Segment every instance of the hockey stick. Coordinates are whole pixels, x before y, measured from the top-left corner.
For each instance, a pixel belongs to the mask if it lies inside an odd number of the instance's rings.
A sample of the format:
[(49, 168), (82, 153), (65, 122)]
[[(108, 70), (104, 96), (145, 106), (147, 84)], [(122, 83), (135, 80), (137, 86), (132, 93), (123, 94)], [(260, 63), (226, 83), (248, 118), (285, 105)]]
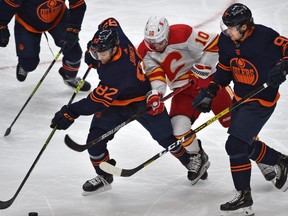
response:
[(194, 134), (198, 133), (201, 130), (220, 118), (229, 112), (233, 110), (239, 106), (248, 99), (254, 96), (269, 86), (266, 82), (264, 84), (260, 86), (245, 96), (240, 100), (236, 102), (213, 117), (198, 127), (196, 129), (170, 145), (168, 147), (157, 154), (143, 163), (136, 167), (131, 169), (123, 169), (112, 165), (106, 162), (101, 162), (100, 164), (100, 168), (104, 171), (111, 174), (118, 176), (127, 177), (131, 176), (148, 165), (156, 160), (168, 152), (175, 147), (181, 145), (182, 142), (189, 138)]
[[(6, 201), (0, 201), (0, 209), (5, 209), (12, 205), (12, 204), (16, 198), (27, 180), (41, 156), (44, 151), (52, 138), (57, 128), (57, 124), (53, 129), (48, 137), (39, 153), (33, 163), (28, 172), (21, 183), (16, 192), (12, 198)], [(76, 95), (79, 91), (83, 84), (91, 68), (90, 66), (85, 73), (82, 79), (79, 83), (72, 96), (68, 103), (68, 105), (71, 104), (74, 99)]]
[[(115, 133), (123, 127), (134, 120), (135, 120), (142, 115), (151, 109), (151, 107), (147, 107), (149, 108), (144, 109), (130, 117), (130, 118), (123, 122), (119, 125), (109, 131), (92, 141), (87, 144), (79, 144), (72, 140), (68, 134), (65, 137), (65, 142), (68, 147), (76, 151), (81, 152), (85, 150), (86, 150), (94, 145), (99, 142), (111, 135)], [(172, 92), (166, 96), (162, 98), (162, 100), (163, 102), (177, 94), (187, 88), (191, 85), (191, 82), (188, 82), (188, 83), (176, 89)]]
[(17, 115), (14, 120), (11, 124), (10, 127), (8, 127), (4, 135), (4, 137), (9, 135), (11, 131), (11, 129), (14, 124), (24, 109), (35, 93), (47, 75), (50, 71), (53, 66), (61, 54), (63, 50), (62, 51), (62, 47), (56, 56), (53, 60), (50, 65), (46, 71), (43, 75), (39, 82), (37, 84), (23, 106)]

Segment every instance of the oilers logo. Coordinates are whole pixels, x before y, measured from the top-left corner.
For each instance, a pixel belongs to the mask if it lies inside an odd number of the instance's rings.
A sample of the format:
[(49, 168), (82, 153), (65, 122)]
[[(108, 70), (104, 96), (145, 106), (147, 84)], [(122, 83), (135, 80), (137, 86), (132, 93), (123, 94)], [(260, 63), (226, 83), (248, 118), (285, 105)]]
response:
[(42, 22), (48, 23), (54, 21), (62, 11), (65, 4), (64, 1), (58, 0), (49, 0), (41, 4), (37, 9), (37, 15)]
[(254, 85), (257, 83), (258, 79), (258, 72), (256, 68), (252, 63), (245, 59), (241, 58), (233, 58), (230, 63), (232, 71), (234, 78), (237, 82), (250, 85)]

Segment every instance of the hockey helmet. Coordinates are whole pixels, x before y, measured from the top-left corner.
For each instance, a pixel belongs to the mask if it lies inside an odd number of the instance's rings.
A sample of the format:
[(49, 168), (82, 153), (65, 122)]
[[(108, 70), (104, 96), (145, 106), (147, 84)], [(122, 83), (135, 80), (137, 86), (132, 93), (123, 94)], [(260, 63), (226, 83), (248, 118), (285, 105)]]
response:
[(103, 29), (99, 29), (95, 34), (91, 42), (90, 48), (91, 48), (96, 52), (103, 52), (113, 48), (114, 47), (119, 45), (119, 37), (117, 32), (110, 29), (101, 28)]
[(253, 24), (253, 20), (251, 10), (246, 6), (240, 3), (236, 3), (227, 8), (222, 17), (222, 20), (225, 25), (228, 26), (232, 27), (237, 26), (242, 26), (243, 24), (247, 24), (248, 26), (252, 26)]
[(160, 43), (165, 40), (169, 41), (168, 40), (169, 32), (169, 24), (166, 18), (164, 17), (151, 16), (147, 22), (144, 31), (144, 40), (149, 43), (152, 44), (156, 44)]

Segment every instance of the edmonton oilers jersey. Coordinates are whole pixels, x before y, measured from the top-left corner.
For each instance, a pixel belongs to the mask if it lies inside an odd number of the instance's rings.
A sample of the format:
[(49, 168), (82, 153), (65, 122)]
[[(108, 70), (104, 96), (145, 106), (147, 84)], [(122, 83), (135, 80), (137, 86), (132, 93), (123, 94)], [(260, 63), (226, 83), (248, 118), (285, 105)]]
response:
[(146, 99), (146, 93), (151, 90), (151, 85), (148, 79), (142, 70), (141, 63), (142, 61), (133, 45), (123, 32), (117, 21), (113, 18), (110, 18), (105, 21), (110, 24), (104, 27), (111, 28), (119, 33), (120, 45), (118, 48), (117, 52), (107, 64), (101, 64), (97, 69), (100, 81), (97, 87), (91, 92), (87, 98), (69, 106), (76, 113), (83, 115), (89, 115), (95, 112), (101, 112), (111, 106), (125, 106), (134, 102), (139, 102)]
[[(287, 38), (280, 36), (277, 32), (270, 28), (260, 25), (255, 25), (248, 34), (248, 36), (243, 42), (237, 43), (231, 40), (229, 36), (227, 36), (223, 33), (221, 33), (218, 44), (219, 50), (219, 62), (217, 66), (217, 72), (216, 72), (213, 80), (222, 86), (227, 86), (232, 80), (234, 84), (235, 99), (243, 97), (261, 85), (268, 81), (270, 71), (280, 60), (288, 54), (287, 46), (288, 42)], [(258, 100), (263, 106), (273, 106), (279, 98), (278, 88), (269, 87), (264, 90), (249, 100)]]
[[(67, 8), (64, 0), (16, 0), (12, 1), (8, 0), (2, 0), (0, 3), (1, 12), (0, 13), (0, 25), (7, 25), (15, 14), (15, 19), (30, 32), (39, 33), (49, 30), (53, 28), (59, 23), (63, 16)], [(77, 26), (81, 26), (82, 21), (86, 10), (86, 5), (84, 0), (69, 0), (70, 15), (69, 20), (69, 24)]]

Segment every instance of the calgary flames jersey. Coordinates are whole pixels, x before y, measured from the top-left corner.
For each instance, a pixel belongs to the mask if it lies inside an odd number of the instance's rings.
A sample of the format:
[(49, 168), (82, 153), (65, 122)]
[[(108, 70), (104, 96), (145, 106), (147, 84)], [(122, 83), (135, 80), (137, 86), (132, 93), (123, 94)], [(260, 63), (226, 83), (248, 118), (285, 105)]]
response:
[(192, 28), (191, 26), (183, 24), (177, 24), (169, 26), (169, 34), (168, 45), (162, 53), (156, 52), (148, 48), (143, 39), (138, 48), (138, 53), (142, 56), (144, 69), (152, 83), (157, 80), (168, 84), (171, 90), (178, 87), (188, 82), (189, 77), (189, 73), (194, 63), (199, 63), (212, 66), (212, 72), (215, 72), (215, 67), (218, 60), (218, 49), (217, 44), (219, 35), (207, 33), (202, 31), (198, 31)]

